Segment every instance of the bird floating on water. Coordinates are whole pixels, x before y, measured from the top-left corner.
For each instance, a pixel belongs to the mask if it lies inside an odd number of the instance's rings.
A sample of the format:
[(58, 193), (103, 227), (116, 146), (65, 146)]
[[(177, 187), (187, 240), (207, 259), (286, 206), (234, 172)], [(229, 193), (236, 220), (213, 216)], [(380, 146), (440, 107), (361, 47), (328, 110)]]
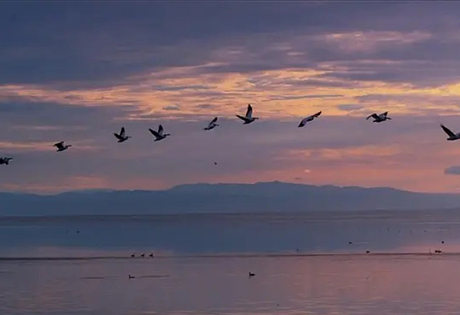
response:
[(382, 113), (378, 115), (378, 114), (375, 113), (367, 117), (366, 120), (367, 120), (372, 117), (373, 118), (374, 118), (373, 122), (379, 123), (387, 120), (391, 120), (391, 118), (386, 115), (388, 115), (388, 111), (383, 113)]
[(129, 279), (133, 279), (136, 277), (129, 274), (128, 277)]
[(322, 111), (321, 111), (309, 116), (301, 120), (300, 125), (299, 123), (298, 127), (303, 127), (305, 126), (307, 122), (313, 121), (314, 119), (319, 117), (321, 115)]
[(6, 164), (4, 165), (9, 165), (9, 161), (13, 159), (14, 158), (8, 157), (1, 157), (0, 160), (0, 165)]
[(449, 137), (446, 139), (449, 141), (454, 141), (460, 139), (460, 133), (455, 134), (448, 128), (445, 125), (441, 124), (440, 126)]
[(220, 126), (216, 123), (218, 119), (218, 117), (215, 117), (208, 125), (208, 126), (203, 129), (206, 130), (211, 130), (218, 126)]
[(119, 134), (115, 133), (114, 134), (115, 137), (117, 138), (119, 143), (123, 142), (129, 139), (130, 137), (131, 139), (131, 136), (127, 136), (125, 133), (125, 129), (126, 128), (122, 127), (120, 132)]
[(70, 147), (72, 146), (70, 145), (66, 145), (65, 146), (64, 141), (60, 141), (62, 142), (55, 143), (54, 145), (57, 149), (57, 152), (65, 151), (66, 150)]
[(150, 128), (149, 129), (150, 132), (154, 135), (156, 139), (153, 141), (159, 141), (171, 135), (168, 133), (164, 133), (164, 130), (162, 125), (160, 123), (158, 130), (159, 131), (155, 131)]
[(249, 103), (248, 105), (246, 115), (244, 117), (239, 115), (235, 115), (239, 118), (244, 121), (244, 124), (249, 124), (253, 122), (257, 119), (260, 119), (257, 117), (252, 117), (252, 114), (253, 110), (251, 105)]

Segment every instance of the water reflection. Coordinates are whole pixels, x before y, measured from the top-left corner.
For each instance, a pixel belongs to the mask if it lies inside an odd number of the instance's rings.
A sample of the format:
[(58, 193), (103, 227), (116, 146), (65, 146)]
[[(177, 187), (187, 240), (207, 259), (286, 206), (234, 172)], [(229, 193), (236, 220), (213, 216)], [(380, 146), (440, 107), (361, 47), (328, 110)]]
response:
[[(460, 301), (460, 285), (456, 279), (460, 256), (447, 256), (350, 255), (340, 256), (299, 257), (217, 258), (166, 258), (149, 261), (124, 259), (120, 260), (56, 261), (0, 262), (1, 273), (0, 292), (0, 314), (50, 314), (55, 313), (78, 314), (310, 314), (457, 314)], [(256, 271), (256, 276), (249, 279), (247, 275), (249, 270)], [(136, 275), (135, 279), (128, 280), (129, 273)]]
[[(230, 215), (57, 218), (0, 218), (0, 314), (121, 314), (340, 314), (458, 314), (460, 287), (456, 278), (460, 257), (460, 214), (453, 212), (386, 213), (283, 215)], [(146, 253), (146, 258), (130, 258), (131, 252)], [(249, 271), (257, 273), (255, 277), (248, 278)], [(431, 254), (436, 250), (442, 250), (442, 254)], [(147, 256), (154, 251), (153, 259)]]
[(109, 217), (99, 216), (92, 217), (50, 218), (0, 218), (0, 257), (61, 256), (75, 256), (94, 255), (105, 251), (106, 255), (121, 256), (153, 252), (157, 255), (220, 253), (297, 253), (296, 248), (301, 253), (324, 252), (349, 252), (362, 253), (368, 250), (372, 252), (393, 252), (401, 248), (417, 248), (417, 251), (426, 253), (430, 250), (443, 249), (450, 251), (458, 247), (460, 236), (460, 214), (454, 211), (406, 212), (316, 214), (222, 215), (201, 215)]

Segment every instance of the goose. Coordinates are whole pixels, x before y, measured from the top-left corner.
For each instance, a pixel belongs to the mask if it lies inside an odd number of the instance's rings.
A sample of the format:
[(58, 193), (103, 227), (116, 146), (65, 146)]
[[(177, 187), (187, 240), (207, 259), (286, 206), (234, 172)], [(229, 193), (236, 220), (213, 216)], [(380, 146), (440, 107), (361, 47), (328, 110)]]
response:
[(114, 135), (118, 140), (119, 143), (123, 142), (129, 139), (130, 138), (132, 137), (130, 136), (126, 136), (125, 133), (125, 129), (126, 128), (122, 127), (120, 132), (119, 134), (115, 133), (114, 134)]
[(249, 124), (253, 122), (257, 119), (260, 119), (257, 117), (252, 117), (252, 114), (253, 110), (251, 105), (249, 104), (248, 103), (247, 111), (245, 117), (239, 115), (235, 115), (239, 118), (244, 121), (244, 124)]
[(57, 152), (59, 152), (64, 151), (70, 147), (72, 146), (70, 145), (64, 145), (64, 141), (60, 141), (62, 142), (55, 143), (54, 146), (57, 147)]
[(321, 115), (322, 111), (319, 112), (313, 115), (307, 117), (301, 120), (300, 125), (299, 123), (298, 127), (303, 127), (305, 126), (307, 122), (313, 121), (314, 119), (319, 117)]
[(149, 256), (149, 257), (153, 258), (153, 254), (152, 252)]
[(14, 158), (7, 157), (4, 157), (0, 158), (0, 165), (6, 164), (4, 165), (9, 165), (9, 161), (13, 159)]
[(454, 134), (456, 133), (454, 133), (444, 125), (442, 123), (440, 126), (449, 137), (448, 136), (447, 141), (454, 141), (460, 139), (460, 133)]
[(211, 130), (218, 126), (220, 126), (216, 123), (218, 118), (219, 117), (215, 117), (208, 125), (208, 126), (203, 129), (206, 130)]
[(170, 136), (171, 135), (167, 133), (165, 134), (163, 133), (164, 131), (163, 127), (160, 123), (158, 131), (155, 131), (150, 128), (149, 129), (150, 132), (154, 135), (156, 139), (153, 141), (159, 141), (167, 137), (168, 136)]
[(133, 279), (136, 277), (129, 274), (128, 277), (128, 279)]
[(382, 113), (379, 115), (375, 113), (367, 117), (366, 120), (367, 120), (372, 117), (373, 118), (374, 118), (373, 122), (379, 123), (387, 120), (391, 120), (390, 116), (389, 118), (388, 116), (387, 118), (388, 112), (389, 111)]
[(255, 273), (249, 272), (249, 278), (256, 276), (255, 275)]

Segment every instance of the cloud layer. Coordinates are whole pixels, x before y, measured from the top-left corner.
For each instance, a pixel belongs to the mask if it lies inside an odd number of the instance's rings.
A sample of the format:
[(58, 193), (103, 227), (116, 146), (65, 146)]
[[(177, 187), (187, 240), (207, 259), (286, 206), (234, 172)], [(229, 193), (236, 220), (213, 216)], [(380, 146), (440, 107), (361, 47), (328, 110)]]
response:
[[(151, 189), (192, 182), (253, 182), (265, 180), (280, 180), (322, 184), (384, 186), (427, 191), (458, 191), (460, 184), (448, 166), (457, 164), (454, 157), (460, 152), (455, 143), (447, 143), (438, 123), (442, 122), (460, 130), (460, 67), (459, 4), (455, 2), (429, 3), (262, 3), (144, 3), (137, 5), (126, 3), (5, 3), (0, 4), (0, 25), (12, 31), (0, 33), (0, 154), (15, 155), (14, 163), (1, 169), (0, 189), (45, 192), (86, 188)], [(255, 113), (261, 120), (247, 126), (240, 125), (233, 115), (244, 113), (247, 102), (254, 105)], [(161, 123), (173, 135), (155, 145), (146, 130)], [(371, 113), (388, 111), (395, 120), (378, 125), (362, 119)], [(122, 124), (134, 138), (123, 144), (116, 143), (112, 135)], [(300, 119), (321, 109), (324, 115), (302, 129), (295, 128)], [(63, 154), (55, 155), (51, 143), (64, 139), (75, 146)], [(208, 133), (201, 130), (213, 116), (219, 116), (220, 127)]]

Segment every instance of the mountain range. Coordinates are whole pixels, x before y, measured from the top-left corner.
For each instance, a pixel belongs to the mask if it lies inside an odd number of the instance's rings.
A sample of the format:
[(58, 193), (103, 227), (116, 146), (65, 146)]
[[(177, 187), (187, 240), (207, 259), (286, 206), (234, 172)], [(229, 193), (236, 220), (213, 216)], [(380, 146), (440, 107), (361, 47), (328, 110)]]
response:
[(37, 216), (60, 215), (109, 215), (154, 214), (211, 213), (253, 213), (276, 212), (341, 211), (445, 209), (460, 208), (460, 194), (441, 193), (419, 193), (387, 188), (370, 188), (354, 187), (320, 186), (275, 182), (266, 182), (253, 184), (190, 184), (177, 186), (167, 190), (148, 191), (136, 190), (111, 191), (105, 190), (67, 192), (54, 195), (42, 195), (0, 192), (0, 216)]

